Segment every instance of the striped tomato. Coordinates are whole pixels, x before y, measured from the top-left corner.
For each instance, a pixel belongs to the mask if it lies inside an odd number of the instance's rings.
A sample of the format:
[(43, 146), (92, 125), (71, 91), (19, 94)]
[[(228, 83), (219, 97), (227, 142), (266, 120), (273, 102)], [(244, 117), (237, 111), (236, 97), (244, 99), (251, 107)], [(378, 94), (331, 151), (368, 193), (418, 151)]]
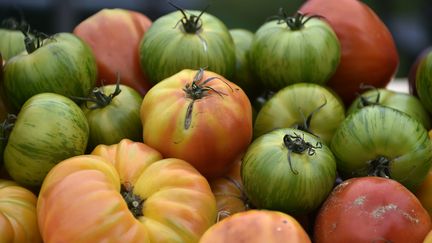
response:
[(285, 13), (281, 12), (277, 20), (273, 20), (264, 24), (256, 31), (255, 36), (250, 49), (250, 58), (252, 69), (266, 88), (276, 91), (290, 84), (302, 82), (322, 84), (326, 83), (338, 66), (340, 57), (340, 45), (336, 35), (328, 24), (317, 16), (309, 16), (298, 13), (292, 17), (287, 17)]
[(87, 144), (89, 133), (88, 123), (84, 114), (78, 105), (68, 98), (58, 94), (50, 93), (41, 93), (30, 98), (23, 106), (16, 118), (14, 125), (7, 141), (6, 147), (4, 151), (4, 159), (5, 167), (12, 178), (16, 181), (23, 185), (36, 187), (40, 186), (44, 178), (50, 169), (57, 163), (67, 158), (84, 153)]
[(235, 50), (235, 46), (229, 31), (223, 22), (216, 17), (208, 13), (191, 10), (181, 10), (172, 12), (161, 17), (154, 21), (152, 25), (144, 36), (140, 44), (140, 57), (141, 67), (148, 76), (151, 82), (156, 83), (184, 69), (197, 69), (204, 67), (230, 79), (234, 72), (236, 63)]
[(207, 177), (215, 177), (222, 176), (248, 146), (252, 138), (252, 109), (249, 99), (240, 87), (216, 73), (200, 69), (199, 71), (186, 69), (162, 81), (151, 88), (144, 98), (141, 107), (141, 119), (143, 126), (143, 138), (145, 143), (161, 152), (164, 157), (173, 157), (183, 159), (189, 162)]
[(56, 93), (67, 96), (87, 96), (95, 84), (97, 75), (97, 68), (94, 56), (90, 48), (80, 39), (76, 36), (70, 33), (59, 33), (41, 41), (42, 46), (37, 46), (37, 41), (27, 47), (27, 51), (8, 60), (5, 65), (3, 78), (5, 94), (13, 109), (18, 110), (24, 103), (27, 99), (36, 94), (46, 92)]

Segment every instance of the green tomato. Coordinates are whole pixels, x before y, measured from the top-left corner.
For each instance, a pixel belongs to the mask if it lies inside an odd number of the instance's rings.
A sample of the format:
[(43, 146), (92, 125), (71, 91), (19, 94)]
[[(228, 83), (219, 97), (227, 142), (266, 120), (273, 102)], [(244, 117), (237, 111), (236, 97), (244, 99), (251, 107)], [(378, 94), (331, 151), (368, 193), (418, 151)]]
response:
[(419, 98), (422, 103), (427, 110), (432, 114), (432, 52), (430, 51), (425, 53), (417, 67), (416, 73), (415, 84), (416, 89)]
[(261, 209), (265, 209), (276, 210), (291, 214), (302, 214), (311, 212), (319, 207), (332, 190), (336, 177), (336, 163), (335, 158), (329, 147), (322, 143), (320, 139), (308, 133), (295, 129), (288, 128), (284, 129), (278, 129), (264, 135), (253, 141), (247, 150), (243, 158), (241, 168), (241, 176), (245, 192), (253, 205)]
[(164, 15), (155, 20), (141, 41), (139, 51), (141, 68), (148, 76), (151, 82), (156, 83), (175, 74), (184, 69), (196, 69), (205, 68), (230, 79), (234, 73), (236, 62), (234, 42), (227, 28), (223, 22), (213, 15), (192, 10), (185, 11), (181, 10)]
[(88, 146), (87, 150), (92, 151), (97, 145), (101, 144), (110, 145), (118, 143), (124, 138), (127, 138), (134, 141), (142, 141), (142, 126), (140, 118), (140, 107), (143, 99), (139, 93), (134, 89), (125, 85), (119, 85), (117, 90), (117, 85), (112, 84), (93, 89), (93, 94), (90, 101), (84, 102), (81, 107), (89, 123), (90, 131)]
[(432, 161), (432, 144), (428, 136), (428, 132), (420, 122), (405, 113), (392, 108), (374, 105), (365, 107), (351, 114), (342, 122), (332, 138), (331, 144), (331, 148), (337, 160), (338, 171), (341, 172), (341, 176), (346, 178), (348, 177), (365, 176), (370, 175), (388, 177), (399, 182), (408, 188), (412, 189), (421, 183), (426, 176), (430, 168)]
[(339, 125), (345, 118), (345, 109), (343, 103), (337, 95), (329, 89), (320, 85), (312, 83), (297, 83), (288, 86), (280, 90), (269, 98), (258, 112), (254, 125), (254, 138), (258, 137), (275, 129), (282, 128), (295, 128), (307, 131), (321, 138), (325, 143), (329, 143), (334, 133)]
[(339, 65), (341, 53), (340, 43), (334, 31), (325, 21), (318, 18), (298, 14), (292, 17), (281, 16), (279, 20), (270, 21), (264, 24), (256, 31), (254, 40), (250, 49), (250, 59), (253, 72), (256, 74), (265, 87), (276, 91), (290, 84), (302, 82), (322, 84), (326, 83)]
[(350, 107), (347, 111), (347, 115), (357, 111), (362, 108), (371, 105), (381, 105), (393, 108), (406, 113), (414, 118), (424, 125), (426, 129), (431, 129), (431, 121), (428, 113), (418, 98), (408, 93), (398, 92), (382, 88), (369, 90), (363, 93), (351, 103)]
[(4, 59), (7, 60), (14, 56), (19, 54), (25, 51), (24, 36), (24, 35), (21, 31), (2, 28), (0, 30), (0, 52)]
[(87, 145), (89, 133), (89, 128), (85, 115), (78, 105), (70, 99), (61, 95), (53, 93), (41, 93), (32, 97), (24, 104), (17, 117), (14, 125), (10, 133), (4, 153), (4, 158), (5, 168), (13, 179), (22, 185), (36, 187), (40, 186), (44, 178), (51, 168), (59, 162), (73, 156), (83, 154)]
[(5, 94), (13, 109), (19, 110), (26, 100), (39, 93), (48, 92), (57, 93), (66, 96), (78, 96), (83, 97), (88, 95), (94, 86), (97, 78), (97, 65), (93, 54), (90, 48), (81, 39), (70, 33), (60, 33), (44, 40), (42, 45), (30, 53), (26, 52), (13, 57), (6, 62), (3, 72)]

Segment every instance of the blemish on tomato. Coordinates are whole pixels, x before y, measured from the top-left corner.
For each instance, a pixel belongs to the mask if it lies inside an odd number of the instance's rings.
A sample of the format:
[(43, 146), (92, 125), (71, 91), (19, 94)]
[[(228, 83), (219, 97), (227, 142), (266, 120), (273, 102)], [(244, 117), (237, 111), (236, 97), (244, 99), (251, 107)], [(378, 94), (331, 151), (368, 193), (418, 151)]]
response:
[(366, 196), (360, 196), (356, 198), (353, 203), (356, 207), (357, 206), (363, 205), (366, 199)]

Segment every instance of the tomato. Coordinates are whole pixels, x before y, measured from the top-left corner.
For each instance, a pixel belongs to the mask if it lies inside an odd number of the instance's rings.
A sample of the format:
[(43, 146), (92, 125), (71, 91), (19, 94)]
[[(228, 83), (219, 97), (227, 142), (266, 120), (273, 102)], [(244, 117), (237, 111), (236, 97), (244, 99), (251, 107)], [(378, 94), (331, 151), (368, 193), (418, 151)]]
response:
[(312, 83), (297, 83), (288, 86), (280, 90), (268, 99), (258, 113), (254, 125), (254, 136), (255, 138), (273, 130), (279, 128), (287, 128), (291, 127), (306, 131), (320, 137), (324, 142), (329, 143), (335, 131), (339, 125), (345, 118), (345, 109), (344, 105), (338, 96), (331, 90), (323, 86)]
[(95, 84), (97, 73), (95, 58), (90, 48), (84, 42), (74, 35), (70, 33), (58, 33), (42, 41), (42, 46), (38, 47), (30, 44), (27, 51), (8, 60), (4, 67), (4, 88), (6, 96), (13, 109), (17, 110), (21, 108), (25, 101), (35, 94), (46, 92), (57, 93), (66, 96), (87, 96)]
[(236, 54), (236, 66), (232, 81), (241, 87), (246, 93), (250, 99), (254, 99), (259, 93), (261, 86), (257, 78), (253, 74), (250, 63), (249, 56), (250, 48), (254, 37), (254, 33), (248, 30), (240, 28), (230, 29), (229, 31), (234, 41), (235, 48)]
[(239, 242), (258, 243), (266, 242), (267, 243), (283, 243), (287, 242), (294, 243), (310, 243), (311, 241), (308, 235), (296, 219), (289, 215), (278, 211), (262, 210), (250, 210), (245, 212), (241, 212), (229, 217), (224, 220), (219, 222), (208, 229), (199, 241), (201, 243), (235, 243)]
[(424, 243), (432, 243), (432, 230), (430, 231), (429, 232), (426, 236), (423, 242)]
[(428, 54), (427, 52), (419, 63), (417, 68), (416, 75), (416, 90), (418, 94), (418, 96), (420, 100), (426, 109), (430, 112), (432, 112), (432, 97), (431, 99), (432, 91), (432, 85), (431, 87), (432, 79), (432, 51), (428, 52)]
[(427, 174), (432, 162), (432, 144), (428, 137), (428, 132), (421, 123), (408, 115), (392, 108), (374, 105), (375, 106), (367, 106), (351, 114), (342, 122), (332, 138), (331, 144), (331, 148), (337, 159), (338, 170), (343, 178), (358, 176), (377, 175), (394, 179), (410, 189), (413, 189), (423, 181)]
[(418, 66), (423, 59), (431, 52), (432, 52), (432, 46), (427, 48), (426, 48), (419, 53), (415, 61), (411, 65), (408, 76), (408, 83), (409, 93), (417, 97), (418, 97), (418, 94), (416, 88), (416, 77)]
[(211, 188), (216, 200), (218, 213), (217, 222), (236, 213), (248, 210), (252, 207), (244, 191), (240, 173), (241, 164), (242, 160), (239, 158), (234, 164), (228, 173), (220, 177), (210, 181)]
[(354, 243), (367, 242), (378, 242), (411, 243), (422, 242), (426, 235), (431, 229), (431, 220), (427, 212), (415, 196), (405, 187), (396, 181), (390, 179), (378, 177), (361, 177), (349, 179), (343, 182), (334, 189), (321, 208), (316, 218), (314, 230), (314, 242), (319, 243), (350, 242)]
[(399, 92), (382, 88), (376, 89), (375, 88), (364, 92), (357, 98), (353, 101), (347, 111), (347, 114), (350, 114), (357, 111), (357, 110), (369, 105), (381, 105), (393, 108), (398, 110), (404, 112), (417, 120), (428, 130), (431, 128), (431, 120), (429, 115), (427, 111), (422, 104), (418, 98), (412, 95), (403, 92)]
[(204, 67), (208, 70), (219, 74), (229, 79), (231, 78), (234, 72), (236, 63), (235, 45), (228, 29), (222, 21), (215, 16), (208, 13), (191, 10), (183, 10), (177, 7), (180, 10), (163, 15), (155, 20), (141, 41), (139, 50), (141, 67), (148, 76), (152, 83), (156, 83), (175, 74), (184, 69), (198, 69)]
[(3, 20), (2, 24), (0, 28), (0, 52), (4, 59), (7, 60), (14, 56), (19, 54), (25, 50), (24, 38), (25, 37), (20, 28), (24, 27), (24, 23), (20, 23), (14, 19), (9, 19)]
[(250, 49), (250, 59), (253, 72), (256, 74), (266, 88), (276, 91), (289, 85), (295, 83), (303, 82), (310, 83), (325, 84), (336, 69), (339, 63), (340, 57), (340, 44), (332, 28), (324, 21), (317, 16), (311, 16), (298, 13), (292, 17), (287, 17), (285, 12), (281, 12), (277, 20), (268, 21), (257, 30)]
[(429, 214), (432, 218), (432, 170), (429, 170), (429, 171), (426, 177), (423, 181), (416, 189), (414, 192), (416, 196), (422, 204), (424, 208), (428, 211)]
[(175, 158), (163, 159), (159, 152), (142, 143), (124, 139), (120, 143), (108, 146), (100, 145), (89, 155), (76, 156), (62, 161), (51, 170), (44, 181), (37, 201), (37, 213), (40, 229), (44, 242), (92, 242), (197, 242), (203, 233), (216, 221), (216, 209), (215, 200), (207, 180), (187, 162)]
[(68, 98), (58, 94), (52, 93), (41, 93), (30, 98), (23, 106), (18, 115), (8, 138), (4, 153), (4, 158), (5, 168), (14, 180), (23, 185), (31, 187), (37, 187), (41, 185), (44, 178), (50, 169), (57, 163), (67, 158), (77, 155), (83, 154), (87, 145), (89, 133), (89, 128), (85, 115), (78, 105)]
[(396, 72), (399, 62), (399, 58), (396, 46), (393, 38), (389, 30), (372, 9), (361, 1), (355, 0), (307, 0), (300, 8), (301, 12), (320, 15), (327, 21), (335, 32), (341, 44), (341, 54), (340, 63), (328, 82), (327, 85), (340, 95), (346, 105), (348, 105), (356, 98), (356, 94), (361, 91), (360, 84), (365, 84), (372, 85), (377, 88), (384, 88), (389, 83)]
[(102, 86), (102, 80), (104, 84), (115, 84), (117, 79), (117, 74), (120, 74), (122, 78), (122, 83), (136, 90), (143, 96), (151, 86), (151, 84), (146, 76), (142, 71), (140, 67), (138, 50), (140, 41), (143, 36), (152, 24), (152, 21), (146, 16), (138, 12), (130, 10), (117, 8), (113, 9), (107, 9), (105, 8), (88, 17), (76, 26), (72, 31), (90, 46), (96, 58), (98, 73), (98, 81), (97, 86)]
[(119, 143), (123, 138), (128, 138), (134, 141), (142, 141), (142, 126), (140, 118), (140, 108), (142, 101), (141, 95), (135, 90), (127, 85), (112, 84), (110, 85), (102, 86), (94, 89), (92, 95), (84, 100), (86, 100), (81, 106), (89, 124), (89, 139), (87, 149), (91, 151), (99, 144), (109, 145)]
[(0, 242), (11, 243), (37, 243), (42, 242), (36, 216), (36, 207), (37, 197), (30, 191), (20, 186), (13, 181), (0, 179)]
[(246, 150), (252, 139), (252, 111), (250, 101), (242, 89), (219, 74), (210, 71), (185, 69), (152, 87), (143, 99), (140, 116), (143, 126), (143, 141), (150, 146), (161, 152), (164, 157), (171, 157), (183, 159), (190, 163), (209, 179), (221, 176), (228, 171), (238, 157)]
[(336, 162), (332, 152), (328, 146), (315, 136), (297, 129), (287, 128), (283, 129), (277, 129), (261, 136), (254, 140), (247, 150), (241, 166), (241, 176), (246, 194), (254, 206), (260, 209), (265, 209), (281, 211), (293, 215), (301, 215), (309, 213), (317, 209), (326, 198), (332, 189), (336, 176)]

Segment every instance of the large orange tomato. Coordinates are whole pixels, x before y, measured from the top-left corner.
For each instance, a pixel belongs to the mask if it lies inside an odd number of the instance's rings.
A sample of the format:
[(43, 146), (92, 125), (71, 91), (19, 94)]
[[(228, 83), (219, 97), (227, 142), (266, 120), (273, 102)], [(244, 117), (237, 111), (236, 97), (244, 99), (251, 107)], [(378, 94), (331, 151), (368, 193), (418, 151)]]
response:
[(356, 97), (357, 93), (361, 92), (361, 83), (372, 85), (377, 88), (384, 88), (390, 82), (396, 71), (399, 63), (399, 58), (394, 40), (389, 30), (373, 10), (361, 1), (357, 0), (308, 0), (299, 10), (305, 13), (321, 15), (331, 26), (334, 30), (341, 44), (342, 49), (340, 63), (336, 71), (327, 84), (339, 94), (346, 104), (350, 104)]
[(39, 196), (37, 207), (38, 219), (41, 233), (45, 243), (56, 242), (161, 242), (197, 242), (203, 233), (216, 221), (216, 203), (207, 180), (195, 169), (185, 161), (177, 159), (162, 159), (160, 153), (142, 143), (124, 139), (118, 144), (108, 146), (104, 145), (97, 146), (91, 155), (83, 155), (70, 158), (61, 162), (50, 171), (43, 183)]
[(243, 188), (243, 185), (240, 174), (241, 163), (241, 159), (238, 159), (228, 173), (220, 177), (210, 181), (210, 185), (216, 199), (218, 214), (218, 221), (223, 219), (236, 213), (244, 211), (249, 210), (251, 206)]
[(232, 215), (210, 227), (204, 234), (200, 240), (200, 243), (238, 243), (240, 242), (255, 243), (310, 243), (311, 241), (308, 235), (299, 223), (291, 216), (282, 212), (265, 210), (250, 210)]
[(103, 9), (89, 17), (80, 23), (74, 28), (73, 33), (83, 39), (92, 49), (96, 59), (98, 68), (98, 82), (97, 86), (100, 86), (102, 81), (106, 84), (115, 84), (117, 79), (117, 73), (120, 75), (122, 84), (128, 85), (143, 95), (147, 92), (151, 85), (146, 76), (141, 70), (139, 62), (139, 54), (138, 50), (140, 41), (143, 36), (150, 27), (152, 22), (148, 17), (138, 12), (130, 10), (117, 8), (115, 9)]
[(141, 108), (141, 119), (143, 126), (143, 139), (145, 143), (161, 152), (164, 157), (171, 157), (178, 158), (188, 161), (204, 175), (208, 178), (215, 178), (226, 173), (240, 155), (246, 150), (252, 139), (252, 111), (251, 104), (247, 96), (241, 88), (218, 74), (210, 71), (185, 69), (153, 86), (146, 95), (143, 100)]
[(0, 179), (0, 242), (5, 243), (37, 243), (42, 241), (39, 231), (36, 215), (36, 206), (37, 198), (33, 193), (12, 181)]
[(314, 242), (319, 243), (331, 243), (340, 242), (359, 243), (368, 242), (421, 243), (428, 233), (432, 228), (430, 216), (422, 206), (418, 199), (405, 187), (397, 181), (390, 179), (378, 177), (358, 177), (346, 180), (337, 186), (324, 203), (317, 215), (314, 230)]

